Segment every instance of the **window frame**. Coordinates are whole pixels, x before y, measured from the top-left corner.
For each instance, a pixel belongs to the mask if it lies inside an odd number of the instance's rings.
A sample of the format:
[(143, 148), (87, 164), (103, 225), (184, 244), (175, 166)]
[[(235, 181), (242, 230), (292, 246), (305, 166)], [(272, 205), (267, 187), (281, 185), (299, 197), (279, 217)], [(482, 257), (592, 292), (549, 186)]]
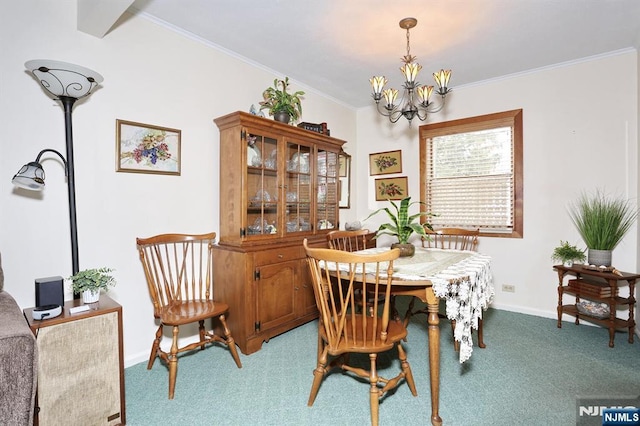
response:
[[(421, 211), (426, 212), (427, 190), (427, 176), (428, 146), (427, 139), (433, 137), (459, 133), (465, 133), (502, 127), (511, 127), (513, 131), (512, 143), (513, 155), (513, 185), (514, 191), (512, 203), (513, 215), (513, 227), (511, 232), (492, 232), (488, 229), (477, 225), (473, 229), (480, 228), (481, 236), (508, 238), (523, 238), (523, 140), (522, 109), (518, 109), (467, 118), (423, 125), (419, 126), (420, 154), (420, 187)], [(423, 222), (427, 220), (423, 218)]]

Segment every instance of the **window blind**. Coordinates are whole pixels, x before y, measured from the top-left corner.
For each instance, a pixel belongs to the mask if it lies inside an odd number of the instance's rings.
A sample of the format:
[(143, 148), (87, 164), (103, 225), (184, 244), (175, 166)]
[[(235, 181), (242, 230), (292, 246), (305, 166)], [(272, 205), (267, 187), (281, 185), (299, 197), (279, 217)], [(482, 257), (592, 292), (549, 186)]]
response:
[(427, 211), (438, 214), (429, 220), (435, 227), (451, 227), (478, 228), (487, 232), (512, 232), (514, 225), (514, 155), (513, 126), (506, 126), (483, 130), (441, 135), (427, 138), (426, 179), (425, 186)]

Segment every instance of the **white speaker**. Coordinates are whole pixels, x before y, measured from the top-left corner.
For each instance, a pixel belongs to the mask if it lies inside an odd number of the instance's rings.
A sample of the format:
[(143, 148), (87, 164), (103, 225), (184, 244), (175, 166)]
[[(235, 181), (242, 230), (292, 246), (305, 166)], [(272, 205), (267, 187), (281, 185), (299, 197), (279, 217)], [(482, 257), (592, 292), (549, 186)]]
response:
[(120, 306), (107, 296), (102, 295), (100, 301), (88, 311), (73, 314), (68, 311), (77, 301), (66, 302), (63, 315), (47, 321), (30, 320), (30, 325), (36, 334), (38, 349), (38, 372), (37, 417), (39, 426), (76, 425), (117, 425), (125, 423), (123, 354), (122, 349), (122, 311)]

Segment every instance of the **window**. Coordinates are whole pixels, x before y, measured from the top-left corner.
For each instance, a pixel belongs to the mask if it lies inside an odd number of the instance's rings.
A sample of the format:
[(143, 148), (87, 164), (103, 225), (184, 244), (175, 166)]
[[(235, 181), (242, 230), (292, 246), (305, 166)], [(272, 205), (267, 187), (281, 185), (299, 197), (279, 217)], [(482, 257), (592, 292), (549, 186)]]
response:
[(457, 120), (420, 126), (420, 152), (421, 200), (424, 204), (423, 209), (438, 215), (430, 219), (434, 227), (444, 227), (479, 228), (482, 235), (523, 238), (523, 213), (522, 154), (523, 148), (522, 109)]

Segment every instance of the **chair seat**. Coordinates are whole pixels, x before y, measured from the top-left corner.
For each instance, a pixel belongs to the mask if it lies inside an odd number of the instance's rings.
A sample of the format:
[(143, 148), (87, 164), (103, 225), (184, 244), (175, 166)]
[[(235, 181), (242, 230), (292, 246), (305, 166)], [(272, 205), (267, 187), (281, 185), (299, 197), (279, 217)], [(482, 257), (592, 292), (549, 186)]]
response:
[(202, 300), (180, 301), (176, 300), (161, 308), (158, 318), (166, 325), (172, 326), (181, 325), (214, 317), (224, 314), (228, 309), (228, 304), (211, 300)]
[[(329, 355), (334, 356), (349, 352), (362, 353), (378, 353), (387, 351), (393, 348), (395, 344), (405, 338), (407, 334), (407, 330), (401, 321), (390, 321), (387, 330), (387, 338), (384, 343), (378, 338), (374, 344), (370, 341), (373, 325), (373, 318), (368, 317), (367, 328), (366, 330), (367, 342), (363, 342), (362, 332), (362, 317), (358, 316), (355, 327), (357, 331), (356, 338), (351, 338), (347, 339), (343, 337), (336, 347), (328, 350)], [(380, 336), (382, 332), (382, 320), (378, 318), (375, 336)], [(352, 321), (348, 319), (345, 328), (350, 330), (352, 326)], [(321, 330), (321, 337), (326, 340), (324, 330)]]

